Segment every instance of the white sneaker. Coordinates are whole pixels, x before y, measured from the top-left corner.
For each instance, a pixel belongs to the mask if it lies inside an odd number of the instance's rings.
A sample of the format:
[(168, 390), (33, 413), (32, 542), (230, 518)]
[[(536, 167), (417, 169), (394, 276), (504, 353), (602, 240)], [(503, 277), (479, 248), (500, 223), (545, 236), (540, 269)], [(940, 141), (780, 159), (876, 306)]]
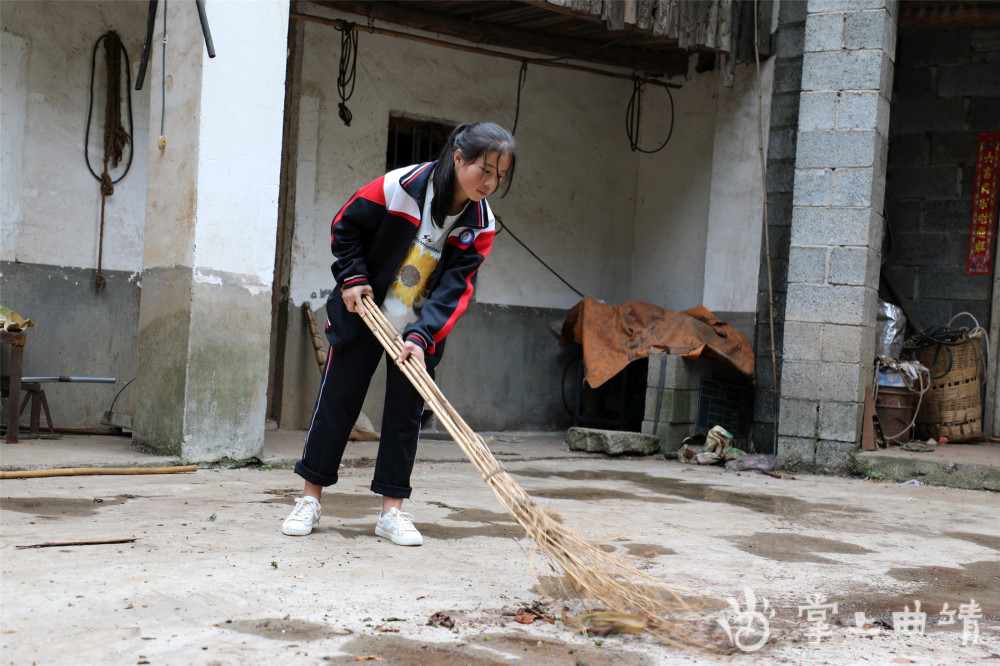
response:
[(423, 544), (422, 536), (412, 523), (412, 514), (400, 512), (397, 508), (393, 507), (385, 516), (380, 513), (375, 529), (375, 535), (390, 539), (394, 544), (405, 546), (418, 546)]
[(285, 535), (296, 536), (302, 536), (310, 534), (315, 523), (319, 522), (321, 515), (321, 504), (316, 498), (304, 496), (297, 500), (295, 507), (283, 523), (282, 531)]

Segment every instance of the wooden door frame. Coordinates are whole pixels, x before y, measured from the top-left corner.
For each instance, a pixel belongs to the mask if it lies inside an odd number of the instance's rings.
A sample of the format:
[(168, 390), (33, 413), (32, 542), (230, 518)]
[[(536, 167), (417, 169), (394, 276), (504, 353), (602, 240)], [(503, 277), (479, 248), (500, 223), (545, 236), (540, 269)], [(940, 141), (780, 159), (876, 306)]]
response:
[(1000, 404), (998, 400), (1000, 376), (997, 369), (998, 351), (998, 338), (1000, 338), (1000, 273), (994, 264), (991, 313), (988, 329), (987, 357), (988, 361), (984, 410), (984, 436), (998, 436), (997, 426), (1000, 425)]

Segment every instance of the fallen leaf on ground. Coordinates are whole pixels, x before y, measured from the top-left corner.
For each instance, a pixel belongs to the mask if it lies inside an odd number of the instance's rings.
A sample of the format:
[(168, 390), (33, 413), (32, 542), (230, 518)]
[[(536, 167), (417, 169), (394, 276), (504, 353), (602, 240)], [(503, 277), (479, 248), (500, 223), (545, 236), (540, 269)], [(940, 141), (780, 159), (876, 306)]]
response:
[(382, 661), (382, 659), (379, 655), (375, 654), (370, 654), (368, 655), (363, 655), (356, 657), (352, 658), (351, 661)]
[(536, 614), (525, 608), (521, 608), (514, 616), (514, 621), (524, 624), (530, 624), (535, 621), (538, 617)]

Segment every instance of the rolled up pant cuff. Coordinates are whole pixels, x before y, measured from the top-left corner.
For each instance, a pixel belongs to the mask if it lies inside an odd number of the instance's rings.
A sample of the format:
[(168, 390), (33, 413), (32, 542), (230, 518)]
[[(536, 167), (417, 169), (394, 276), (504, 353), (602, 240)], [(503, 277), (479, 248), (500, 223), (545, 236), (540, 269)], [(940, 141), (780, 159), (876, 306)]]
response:
[(330, 476), (319, 474), (305, 466), (300, 459), (295, 465), (294, 472), (308, 482), (324, 487), (330, 486), (336, 484), (338, 480), (338, 476), (336, 473)]
[(401, 487), (388, 485), (373, 481), (371, 485), (372, 492), (388, 497), (406, 499), (410, 497), (412, 492), (412, 487)]

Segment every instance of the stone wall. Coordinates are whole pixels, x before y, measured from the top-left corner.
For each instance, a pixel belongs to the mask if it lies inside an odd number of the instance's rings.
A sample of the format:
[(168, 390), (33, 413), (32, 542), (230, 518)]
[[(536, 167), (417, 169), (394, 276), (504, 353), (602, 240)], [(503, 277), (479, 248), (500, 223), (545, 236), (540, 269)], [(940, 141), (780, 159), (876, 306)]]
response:
[[(756, 352), (753, 439), (757, 451), (774, 453), (776, 396), (780, 383), (785, 295), (787, 291), (788, 252), (792, 217), (792, 205), (797, 127), (798, 123), (806, 10), (805, 2), (783, 2), (779, 4), (778, 29), (774, 34), (773, 48), (775, 68), (771, 105), (766, 184), (768, 201), (766, 238), (761, 247), (756, 326), (754, 338)], [(773, 294), (774, 355), (777, 360), (777, 374), (772, 361), (771, 310), (769, 301)], [(770, 290), (768, 271), (768, 253), (770, 260)]]
[[(645, 405), (641, 433), (659, 436), (661, 453), (668, 454), (677, 451), (685, 438), (699, 431), (703, 434), (715, 424), (734, 429), (732, 424), (710, 423), (699, 429), (699, 410), (702, 406), (702, 379), (717, 381), (733, 388), (738, 392), (745, 389), (748, 394), (747, 380), (735, 369), (707, 357), (690, 359), (653, 350), (648, 357)], [(735, 444), (742, 448), (755, 450), (738, 436)]]
[(875, 348), (875, 323), (889, 119), (889, 98), (892, 82), (896, 30), (893, 3), (882, 0), (848, 3), (815, 0), (807, 4), (792, 203), (792, 224), (788, 259), (777, 454), (780, 466), (840, 471), (850, 469), (860, 441), (863, 387), (871, 381)]
[[(900, 32), (890, 131), (886, 209), (892, 240), (887, 259), (888, 271), (906, 299), (910, 300), (922, 326), (947, 325), (956, 314), (969, 311), (984, 328), (989, 323), (992, 275), (966, 275), (973, 184), (978, 133), (1000, 130), (1000, 28), (956, 28), (945, 30), (905, 30)], [(963, 317), (955, 326), (968, 326), (972, 322)], [(892, 300), (883, 283), (881, 295)]]

